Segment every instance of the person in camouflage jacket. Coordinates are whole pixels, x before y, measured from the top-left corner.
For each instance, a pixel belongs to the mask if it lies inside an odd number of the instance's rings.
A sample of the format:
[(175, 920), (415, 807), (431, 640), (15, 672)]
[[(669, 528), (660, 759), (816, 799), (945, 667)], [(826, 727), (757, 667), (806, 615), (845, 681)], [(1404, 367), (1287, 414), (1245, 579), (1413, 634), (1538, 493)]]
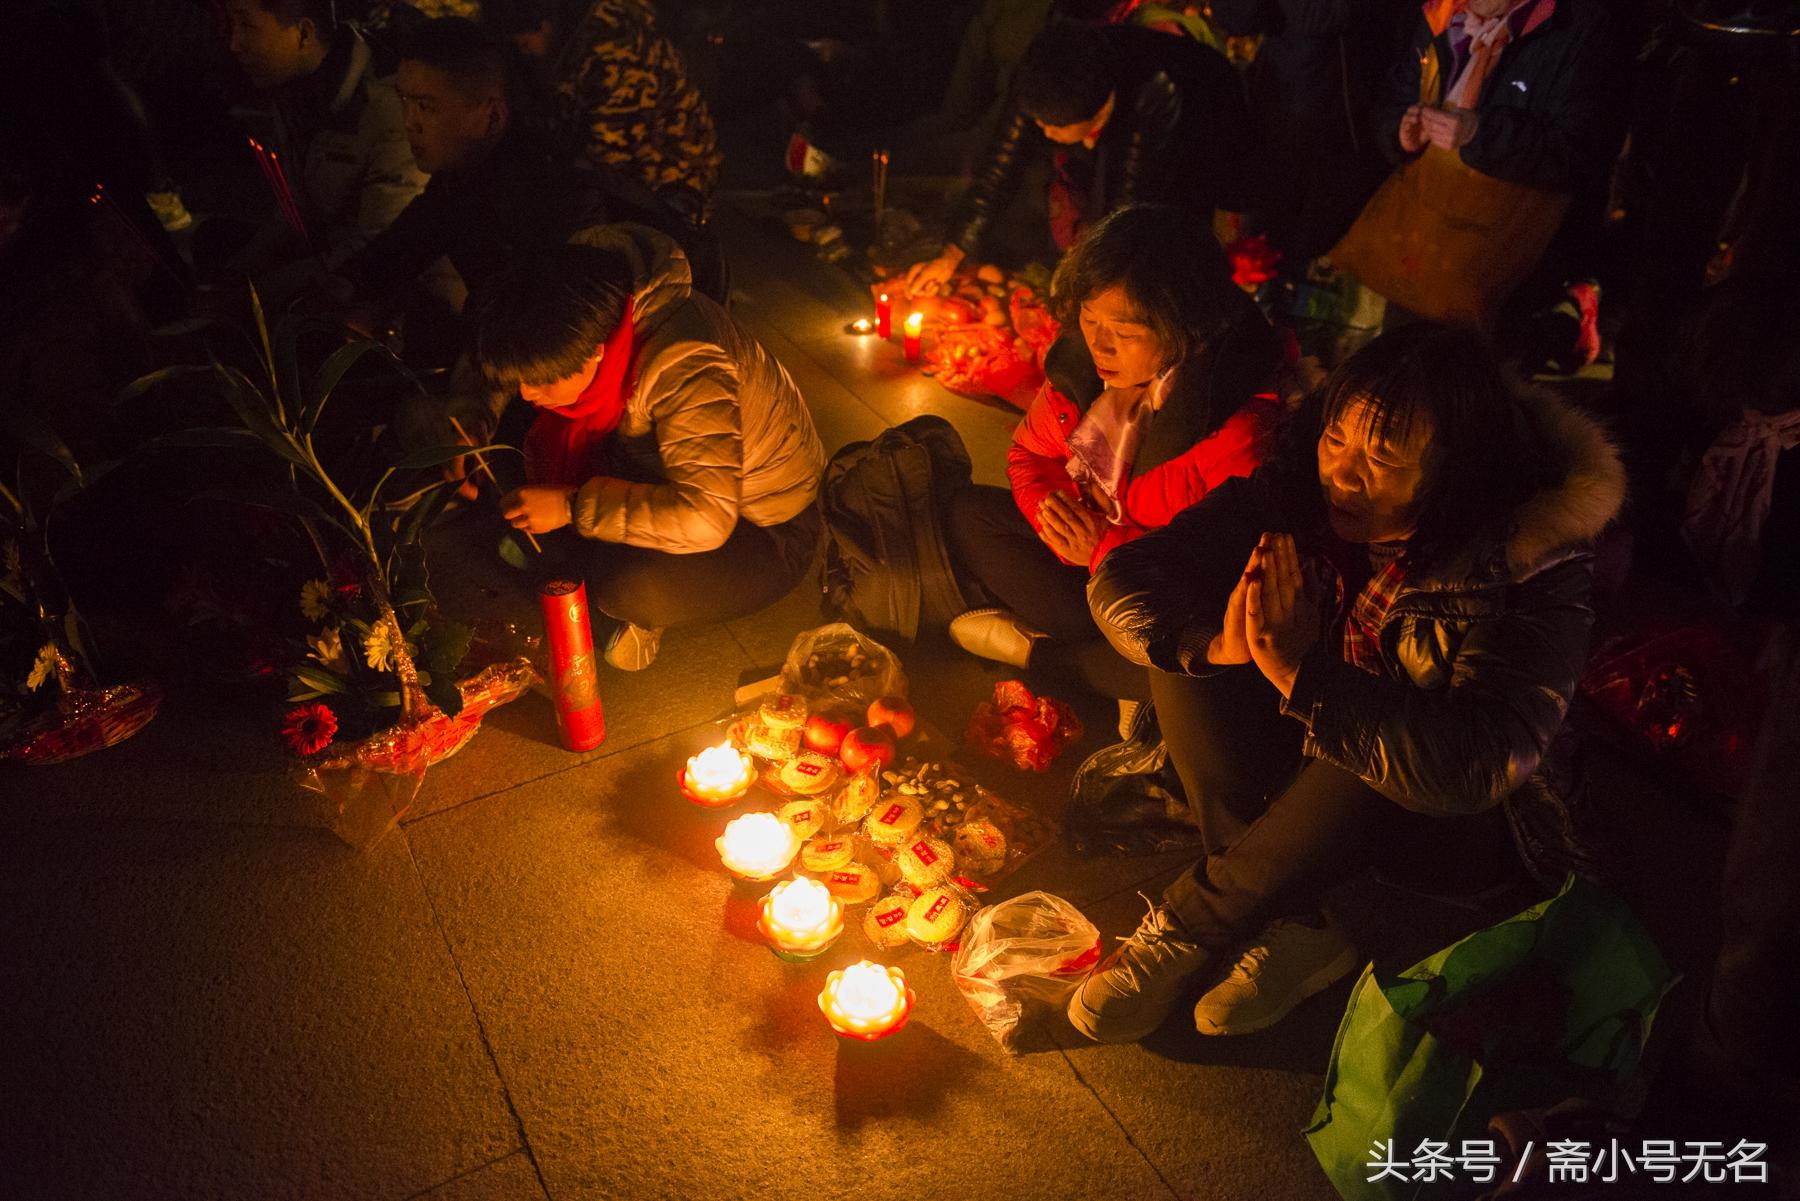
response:
[(554, 101), (556, 122), (590, 160), (641, 181), (661, 199), (695, 221), (705, 220), (718, 179), (721, 161), (713, 119), (676, 46), (656, 28), (653, 6), (645, 0), (597, 0), (563, 37), (556, 37), (548, 5), (526, 1), (484, 15), (529, 59), (541, 64)]

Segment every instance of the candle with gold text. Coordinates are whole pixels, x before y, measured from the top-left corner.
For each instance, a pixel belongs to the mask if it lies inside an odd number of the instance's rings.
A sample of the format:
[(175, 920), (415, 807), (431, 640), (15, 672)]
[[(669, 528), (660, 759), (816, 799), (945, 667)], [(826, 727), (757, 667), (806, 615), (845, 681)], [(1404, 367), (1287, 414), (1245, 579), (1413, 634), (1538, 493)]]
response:
[(905, 1025), (913, 1006), (914, 994), (906, 985), (903, 972), (898, 967), (887, 967), (865, 960), (844, 969), (832, 971), (818, 999), (819, 1006), (834, 1031), (842, 1036), (873, 1041), (893, 1033)]
[(743, 815), (728, 823), (723, 834), (715, 843), (724, 866), (739, 878), (750, 881), (768, 880), (786, 870), (797, 852), (800, 841), (792, 829), (775, 814), (760, 812)]
[(684, 795), (697, 804), (710, 807), (724, 806), (742, 797), (754, 780), (754, 767), (750, 758), (727, 742), (703, 750), (688, 759), (686, 767), (679, 777), (680, 786)]
[(822, 884), (807, 877), (777, 883), (762, 903), (758, 927), (779, 957), (793, 961), (810, 960), (828, 949), (844, 930), (842, 902)]
[(918, 362), (921, 356), (923, 315), (921, 312), (913, 312), (906, 319), (903, 325), (903, 341), (904, 357), (907, 362)]
[(879, 294), (876, 304), (876, 335), (884, 340), (891, 337), (892, 302), (886, 292)]

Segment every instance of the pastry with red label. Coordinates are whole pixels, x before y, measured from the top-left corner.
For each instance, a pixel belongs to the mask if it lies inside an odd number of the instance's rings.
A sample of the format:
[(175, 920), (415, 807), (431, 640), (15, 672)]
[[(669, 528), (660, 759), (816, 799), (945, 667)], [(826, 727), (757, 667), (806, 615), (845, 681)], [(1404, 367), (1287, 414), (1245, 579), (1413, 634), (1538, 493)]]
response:
[(905, 925), (907, 935), (912, 941), (928, 950), (942, 950), (956, 939), (965, 925), (968, 915), (968, 907), (959, 894), (949, 887), (940, 886), (926, 890), (910, 904)]
[(923, 835), (906, 844), (895, 856), (901, 873), (908, 882), (925, 887), (941, 883), (952, 875), (956, 859), (948, 844), (937, 838)]
[(806, 796), (816, 795), (829, 789), (840, 779), (841, 771), (837, 764), (828, 759), (806, 751), (783, 765), (776, 776), (781, 784), (792, 792)]
[(864, 918), (863, 931), (873, 945), (880, 949), (893, 949), (905, 945), (908, 940), (905, 925), (911, 898), (903, 895), (890, 895), (873, 904)]
[(803, 799), (788, 803), (779, 810), (779, 817), (789, 825), (800, 839), (809, 839), (818, 834), (823, 827), (826, 814), (826, 807), (823, 801)]
[(853, 839), (847, 835), (833, 835), (808, 841), (801, 850), (802, 867), (809, 873), (825, 873), (845, 867), (853, 861), (855, 849)]
[(872, 900), (879, 894), (881, 887), (875, 872), (862, 864), (852, 862), (843, 867), (823, 874), (819, 879), (832, 894), (846, 905), (858, 905)]
[(1004, 834), (994, 822), (984, 818), (966, 822), (955, 830), (954, 845), (958, 859), (966, 869), (977, 875), (989, 875), (1004, 865), (1009, 845)]
[(922, 805), (913, 797), (905, 795), (891, 795), (880, 800), (870, 812), (864, 823), (865, 833), (875, 842), (889, 845), (903, 843), (912, 837), (923, 821), (924, 813)]

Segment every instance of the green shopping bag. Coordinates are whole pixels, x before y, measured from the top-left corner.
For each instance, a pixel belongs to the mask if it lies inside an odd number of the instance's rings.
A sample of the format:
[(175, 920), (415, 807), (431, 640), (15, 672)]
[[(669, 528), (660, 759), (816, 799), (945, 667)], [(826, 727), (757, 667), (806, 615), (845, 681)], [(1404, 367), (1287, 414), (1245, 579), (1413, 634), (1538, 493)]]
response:
[[(1634, 1073), (1660, 1001), (1675, 981), (1658, 949), (1624, 903), (1597, 886), (1571, 874), (1557, 895), (1495, 926), (1477, 932), (1394, 976), (1367, 968), (1354, 990), (1336, 1039), (1320, 1102), (1305, 1133), (1320, 1164), (1345, 1201), (1390, 1201), (1442, 1194), (1445, 1182), (1424, 1183), (1403, 1169), (1426, 1139), (1446, 1144), (1453, 1159), (1466, 1139), (1486, 1138), (1487, 1121), (1497, 1112), (1547, 1105), (1577, 1094), (1606, 1105)], [(1401, 1172), (1382, 1173), (1380, 1162), (1402, 1164)]]

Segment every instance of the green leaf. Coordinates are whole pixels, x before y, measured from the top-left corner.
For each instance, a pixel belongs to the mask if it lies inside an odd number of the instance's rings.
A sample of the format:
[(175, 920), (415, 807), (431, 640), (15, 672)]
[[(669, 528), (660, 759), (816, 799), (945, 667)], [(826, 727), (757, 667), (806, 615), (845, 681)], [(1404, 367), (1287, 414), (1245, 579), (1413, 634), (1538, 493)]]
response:
[(358, 339), (336, 349), (324, 362), (315, 376), (300, 418), (300, 429), (307, 434), (315, 429), (326, 404), (350, 368), (368, 353), (377, 352), (383, 355), (403, 372), (403, 367), (382, 344), (368, 339)]
[(149, 331), (150, 336), (161, 338), (175, 338), (217, 326), (218, 322), (206, 317), (195, 317), (173, 322)]
[(14, 405), (2, 405), (0, 409), (0, 430), (22, 446), (35, 450), (58, 463), (78, 482), (83, 478), (81, 467), (67, 445), (52, 427), (34, 414)]
[(497, 451), (516, 452), (516, 448), (501, 444), (491, 444), (473, 448), (464, 444), (451, 444), (419, 449), (404, 456), (394, 464), (394, 471), (423, 470), (444, 465), (462, 456), (470, 454), (485, 454)]
[(508, 533), (501, 537), (498, 547), (499, 557), (509, 566), (522, 571), (529, 569), (526, 548), (514, 534)]
[(396, 691), (380, 691), (367, 694), (368, 703), (373, 706), (382, 708), (399, 707), (401, 703), (400, 693)]
[(158, 449), (204, 449), (217, 448), (260, 449), (263, 444), (259, 437), (246, 429), (219, 427), (200, 427), (161, 435), (145, 440), (133, 451), (134, 457)]
[(463, 706), (463, 698), (453, 679), (447, 674), (434, 678), (432, 683), (424, 688), (427, 698), (448, 717), (455, 717), (460, 713)]
[(171, 380), (205, 374), (211, 374), (214, 370), (212, 366), (188, 364), (162, 368), (142, 376), (125, 386), (116, 397), (114, 403), (120, 404), (139, 396)]
[(310, 663), (299, 663), (289, 668), (288, 675), (323, 694), (343, 694), (346, 690), (345, 681), (335, 673)]
[(276, 374), (276, 361), (271, 345), (269, 330), (261, 301), (253, 283), (248, 288), (252, 311), (263, 354), (263, 364), (269, 375), (274, 414), (277, 420), (284, 419), (285, 415), (280, 395), (280, 386)]
[(278, 410), (240, 370), (220, 364), (216, 365), (224, 381), (226, 399), (247, 429), (258, 437), (268, 449), (316, 477), (322, 474), (322, 469), (278, 423)]
[(63, 632), (71, 651), (80, 662), (87, 673), (91, 677), (97, 674), (85, 632), (85, 626), (74, 606), (70, 605), (63, 618)]

